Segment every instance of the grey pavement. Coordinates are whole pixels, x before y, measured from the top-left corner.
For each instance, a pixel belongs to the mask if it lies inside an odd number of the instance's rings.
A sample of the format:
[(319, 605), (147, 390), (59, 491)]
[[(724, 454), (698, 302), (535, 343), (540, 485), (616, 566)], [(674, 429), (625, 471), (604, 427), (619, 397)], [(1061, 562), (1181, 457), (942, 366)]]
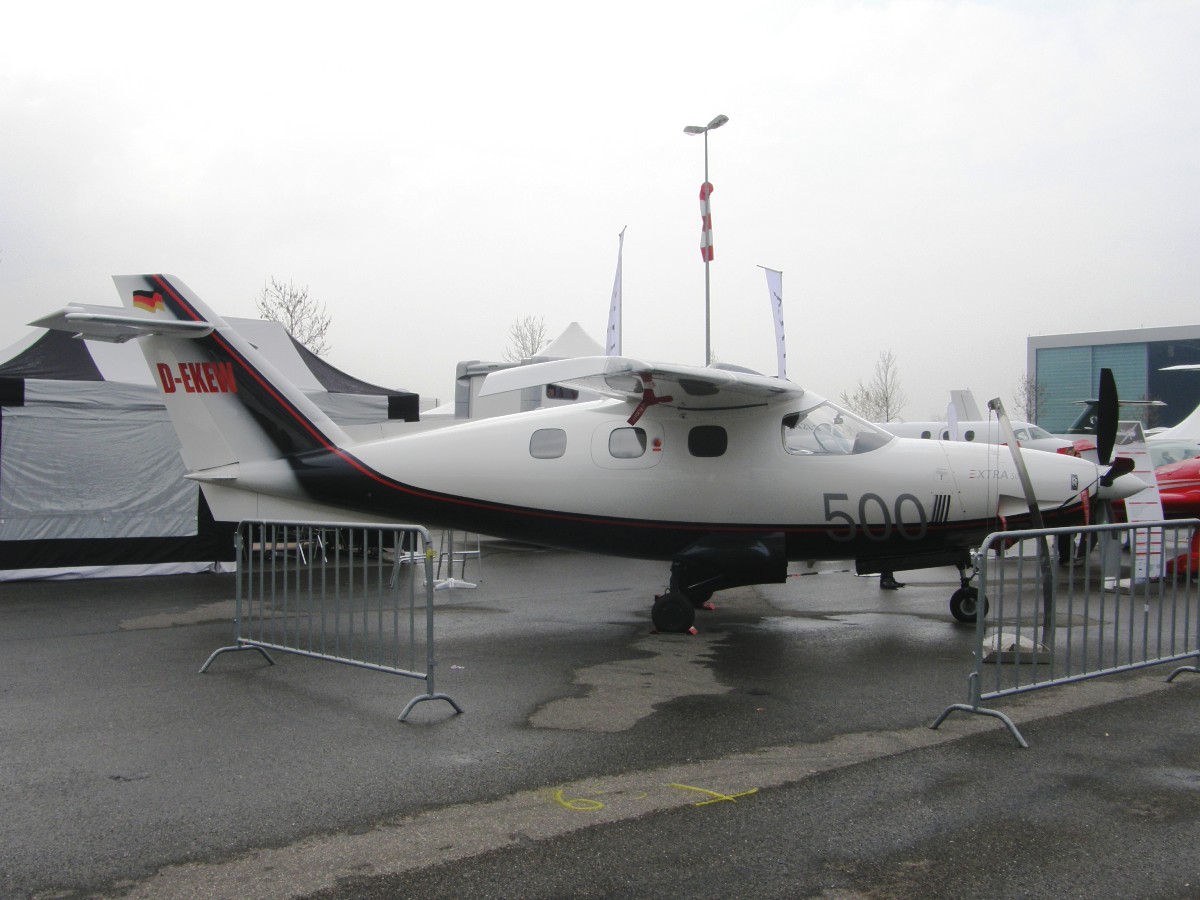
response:
[(420, 703), (404, 725), (395, 716), (423, 686), (409, 679), (286, 655), (269, 667), (254, 653), (226, 655), (200, 676), (199, 664), (232, 637), (234, 575), (210, 575), (81, 582), (10, 583), (0, 586), (0, 895), (15, 897), (384, 897), (735, 896), (774, 897), (1058, 896), (1200, 897), (1200, 855), (1193, 847), (1200, 803), (1200, 678), (1151, 669), (1042, 691), (1002, 702), (1032, 746), (1022, 751), (994, 720), (955, 713), (936, 732), (927, 726), (947, 705), (965, 699), (974, 630), (954, 624), (947, 610), (954, 570), (907, 573), (908, 588), (890, 593), (835, 566), (776, 585), (725, 591), (692, 636), (652, 634), (648, 601), (665, 587), (665, 565), (487, 543), (479, 588), (437, 594), (438, 687), (464, 706), (460, 716), (440, 702)]

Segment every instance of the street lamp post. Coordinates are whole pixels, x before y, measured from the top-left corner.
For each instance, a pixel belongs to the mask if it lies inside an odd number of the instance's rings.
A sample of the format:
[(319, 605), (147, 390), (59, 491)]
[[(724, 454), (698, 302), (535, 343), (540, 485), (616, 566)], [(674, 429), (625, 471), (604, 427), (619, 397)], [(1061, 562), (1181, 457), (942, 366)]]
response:
[[(688, 125), (684, 129), (684, 133), (690, 135), (704, 134), (704, 187), (702, 187), (702, 199), (707, 202), (706, 190), (710, 191), (708, 171), (708, 151), (707, 136), (708, 132), (720, 127), (729, 121), (726, 115), (718, 115), (705, 126)], [(711, 361), (710, 279), (709, 266), (712, 255), (710, 245), (704, 254), (705, 276), (705, 366), (709, 365)]]

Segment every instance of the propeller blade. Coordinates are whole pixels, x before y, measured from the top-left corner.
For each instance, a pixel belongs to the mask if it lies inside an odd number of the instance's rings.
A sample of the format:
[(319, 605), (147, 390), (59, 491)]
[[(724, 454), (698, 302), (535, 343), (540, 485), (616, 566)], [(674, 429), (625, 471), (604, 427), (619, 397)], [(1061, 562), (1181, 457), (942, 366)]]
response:
[(1117, 457), (1112, 463), (1107, 472), (1100, 478), (1100, 484), (1105, 487), (1111, 487), (1116, 480), (1118, 478), (1133, 471), (1135, 466), (1134, 460), (1127, 457)]
[(1103, 368), (1100, 372), (1096, 433), (1097, 453), (1099, 463), (1103, 465), (1109, 464), (1115, 442), (1118, 424), (1119, 402), (1115, 380), (1111, 369)]

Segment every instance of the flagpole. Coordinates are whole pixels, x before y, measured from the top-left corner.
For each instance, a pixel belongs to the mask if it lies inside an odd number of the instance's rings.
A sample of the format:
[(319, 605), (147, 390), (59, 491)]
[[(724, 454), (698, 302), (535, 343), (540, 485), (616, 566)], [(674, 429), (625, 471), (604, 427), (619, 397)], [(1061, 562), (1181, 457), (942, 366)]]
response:
[[(705, 346), (704, 365), (709, 366), (712, 360), (711, 351), (711, 317), (710, 312), (711, 308), (710, 291), (710, 253), (704, 258), (705, 288)], [(709, 128), (706, 128), (704, 134), (704, 183), (709, 185), (708, 144), (707, 140)]]

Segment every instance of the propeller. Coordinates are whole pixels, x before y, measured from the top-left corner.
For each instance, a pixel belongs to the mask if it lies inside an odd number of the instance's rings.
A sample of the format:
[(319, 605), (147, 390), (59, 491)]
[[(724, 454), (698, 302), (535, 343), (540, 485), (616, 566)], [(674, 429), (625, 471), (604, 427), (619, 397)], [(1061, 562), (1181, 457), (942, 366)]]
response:
[[(1108, 471), (1103, 474), (1097, 487), (1097, 524), (1112, 523), (1114, 519), (1112, 502), (1105, 489), (1112, 487), (1117, 478), (1131, 471), (1134, 466), (1133, 460), (1122, 457), (1112, 460), (1112, 453), (1115, 446), (1118, 425), (1119, 401), (1115, 380), (1111, 369), (1104, 368), (1100, 370), (1098, 402), (1096, 416), (1096, 438), (1097, 460), (1100, 466), (1109, 466)], [(1118, 536), (1112, 532), (1097, 537), (1100, 551), (1101, 569), (1106, 584), (1115, 582), (1119, 575), (1120, 555), (1120, 545)]]
[(1102, 466), (1110, 463), (1118, 426), (1119, 402), (1115, 380), (1111, 369), (1103, 368), (1100, 372), (1098, 403), (1096, 422), (1096, 440), (1098, 461)]
[(1104, 487), (1111, 487), (1118, 478), (1133, 471), (1135, 467), (1135, 463), (1133, 459), (1126, 457), (1117, 457), (1112, 463), (1107, 471), (1100, 479), (1100, 484)]
[[(1132, 471), (1134, 467), (1134, 461), (1126, 457), (1112, 457), (1117, 435), (1119, 411), (1119, 399), (1115, 379), (1111, 369), (1104, 368), (1100, 370), (1099, 390), (1096, 417), (1096, 438), (1097, 460), (1100, 465), (1109, 467), (1100, 480), (1100, 485), (1105, 488), (1111, 487), (1118, 478)], [(1111, 514), (1106, 517), (1111, 521)], [(1112, 511), (1104, 510), (1106, 514)]]

